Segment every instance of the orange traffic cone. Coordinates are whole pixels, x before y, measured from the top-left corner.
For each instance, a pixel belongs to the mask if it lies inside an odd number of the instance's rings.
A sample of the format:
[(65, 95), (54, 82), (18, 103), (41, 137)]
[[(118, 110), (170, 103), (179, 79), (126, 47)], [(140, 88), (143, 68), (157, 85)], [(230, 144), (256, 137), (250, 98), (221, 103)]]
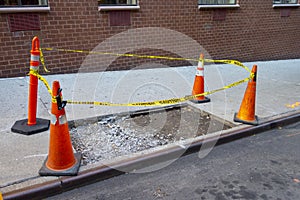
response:
[(257, 69), (257, 65), (254, 65), (252, 69), (252, 74), (253, 72), (254, 76), (248, 83), (247, 89), (246, 89), (243, 100), (242, 102), (238, 113), (235, 113), (234, 117), (234, 121), (236, 122), (240, 122), (246, 124), (254, 125), (258, 125), (258, 119), (256, 115), (255, 117), (255, 107), (256, 89), (256, 85)]
[(56, 97), (56, 101), (54, 98), (52, 101), (52, 109), (51, 107), (52, 118), (50, 126), (50, 136), (49, 153), (47, 158), (39, 172), (40, 176), (46, 176), (77, 175), (80, 165), (81, 157), (81, 153), (77, 153), (73, 154), (73, 150), (70, 137), (67, 120), (64, 108), (65, 104), (63, 106), (61, 99), (61, 91), (60, 86), (58, 81), (53, 81), (53, 87), (52, 92), (54, 97)]
[[(204, 93), (204, 55), (202, 54), (200, 54), (200, 61), (198, 63), (197, 71), (195, 77), (192, 93), (192, 95), (195, 95)], [(190, 100), (194, 103), (203, 103), (210, 102), (210, 99), (204, 96), (199, 96), (192, 100)]]

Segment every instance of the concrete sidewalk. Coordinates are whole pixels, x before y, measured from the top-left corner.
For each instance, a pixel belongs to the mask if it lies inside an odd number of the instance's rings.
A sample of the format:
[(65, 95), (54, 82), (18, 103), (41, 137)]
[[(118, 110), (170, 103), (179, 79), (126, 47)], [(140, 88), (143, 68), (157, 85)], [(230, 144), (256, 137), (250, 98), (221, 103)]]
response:
[[(181, 67), (177, 68), (163, 68), (95, 73), (86, 73), (43, 76), (51, 85), (53, 80), (59, 80), (62, 88), (64, 99), (83, 101), (96, 101), (120, 103), (159, 100), (190, 95), (195, 75), (195, 67)], [(40, 177), (38, 173), (48, 153), (49, 131), (30, 136), (12, 133), (10, 130), (15, 121), (27, 118), (28, 77), (0, 79), (0, 87), (2, 107), (0, 109), (2, 113), (0, 131), (0, 149), (1, 153), (0, 160), (0, 192), (5, 193), (39, 183), (57, 179), (57, 177)], [(300, 105), (293, 108), (286, 106), (300, 102), (300, 59), (287, 60), (263, 62), (243, 63), (250, 69), (254, 64), (258, 65), (256, 112), (261, 123), (268, 120), (279, 118), (280, 116), (300, 112)], [(200, 109), (233, 123), (233, 116), (238, 110), (244, 94), (247, 82), (233, 88), (210, 95), (211, 103), (195, 105)], [(248, 77), (249, 73), (243, 69), (232, 65), (208, 65), (205, 69), (205, 77), (206, 91), (217, 89), (229, 84)], [(107, 114), (144, 109), (140, 107), (105, 107), (85, 105), (66, 105), (66, 111), (68, 120), (89, 118)], [(43, 84), (39, 82), (38, 118), (50, 119), (49, 111), (51, 98)], [(235, 123), (240, 128), (247, 126)], [(81, 167), (81, 172), (89, 167)]]

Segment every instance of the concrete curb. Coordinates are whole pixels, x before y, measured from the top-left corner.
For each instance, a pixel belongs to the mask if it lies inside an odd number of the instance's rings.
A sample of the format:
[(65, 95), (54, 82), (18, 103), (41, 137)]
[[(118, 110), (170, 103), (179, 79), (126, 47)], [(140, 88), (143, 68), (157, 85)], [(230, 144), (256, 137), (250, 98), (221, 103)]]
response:
[[(51, 181), (14, 191), (3, 194), (3, 200), (20, 199), (40, 199), (52, 196), (80, 187), (117, 176), (126, 173), (124, 171), (128, 171), (141, 168), (143, 166), (161, 162), (162, 161), (170, 160), (173, 158), (178, 157), (178, 153), (182, 152), (182, 148), (178, 146), (173, 146), (163, 150), (130, 159), (119, 161), (109, 167), (104, 165), (80, 172), (76, 177), (62, 177), (55, 181)], [(205, 141), (205, 143), (214, 142), (218, 145), (224, 144), (233, 141), (246, 137), (261, 133), (274, 128), (288, 125), (300, 121), (300, 112), (296, 111), (280, 115), (275, 118), (266, 119), (266, 120), (257, 126), (242, 126), (238, 129), (229, 129), (229, 131), (217, 137), (213, 137)], [(203, 138), (192, 142), (188, 149), (186, 149), (184, 155), (185, 155), (197, 152), (203, 144)], [(116, 169), (124, 169), (121, 171)]]

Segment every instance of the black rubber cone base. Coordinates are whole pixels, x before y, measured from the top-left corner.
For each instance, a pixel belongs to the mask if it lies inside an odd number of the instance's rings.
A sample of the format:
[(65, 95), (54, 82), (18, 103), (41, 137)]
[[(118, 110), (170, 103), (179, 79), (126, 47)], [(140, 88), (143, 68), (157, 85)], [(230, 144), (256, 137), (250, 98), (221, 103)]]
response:
[(26, 123), (28, 123), (28, 119), (21, 120), (14, 122), (16, 123), (12, 126), (11, 131), (15, 133), (18, 133), (26, 135), (30, 135), (38, 133), (49, 130), (50, 120), (49, 120), (38, 118), (36, 120), (36, 125), (32, 125), (30, 126)]
[(235, 122), (239, 122), (245, 124), (254, 125), (258, 125), (258, 118), (259, 117), (255, 116), (255, 120), (253, 121), (248, 121), (242, 120), (238, 118), (237, 117), (237, 113), (235, 113), (234, 116), (234, 120)]
[(48, 156), (46, 159), (42, 167), (39, 171), (39, 175), (42, 176), (76, 176), (78, 173), (80, 167), (81, 161), (81, 157), (82, 157), (81, 153), (75, 153), (74, 156), (76, 160), (76, 162), (73, 167), (69, 168), (65, 170), (55, 170), (49, 169), (46, 165), (46, 163), (48, 159)]
[(192, 102), (197, 104), (210, 102), (210, 98), (206, 97), (204, 98), (206, 99), (200, 100), (195, 100), (197, 99), (189, 100)]

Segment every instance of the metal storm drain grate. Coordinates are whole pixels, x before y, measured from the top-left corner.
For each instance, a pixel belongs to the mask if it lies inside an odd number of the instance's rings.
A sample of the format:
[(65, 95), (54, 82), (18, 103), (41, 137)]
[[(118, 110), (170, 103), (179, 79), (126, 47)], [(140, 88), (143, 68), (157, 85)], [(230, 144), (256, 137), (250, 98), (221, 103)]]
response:
[(113, 115), (101, 118), (97, 122), (88, 124), (74, 126), (70, 132), (74, 148), (83, 154), (83, 165), (95, 163), (104, 160), (106, 160), (156, 147), (199, 136), (208, 134), (222, 130), (231, 128), (231, 125), (225, 124), (209, 114), (193, 108), (189, 106), (175, 106), (162, 109), (121, 115)]

